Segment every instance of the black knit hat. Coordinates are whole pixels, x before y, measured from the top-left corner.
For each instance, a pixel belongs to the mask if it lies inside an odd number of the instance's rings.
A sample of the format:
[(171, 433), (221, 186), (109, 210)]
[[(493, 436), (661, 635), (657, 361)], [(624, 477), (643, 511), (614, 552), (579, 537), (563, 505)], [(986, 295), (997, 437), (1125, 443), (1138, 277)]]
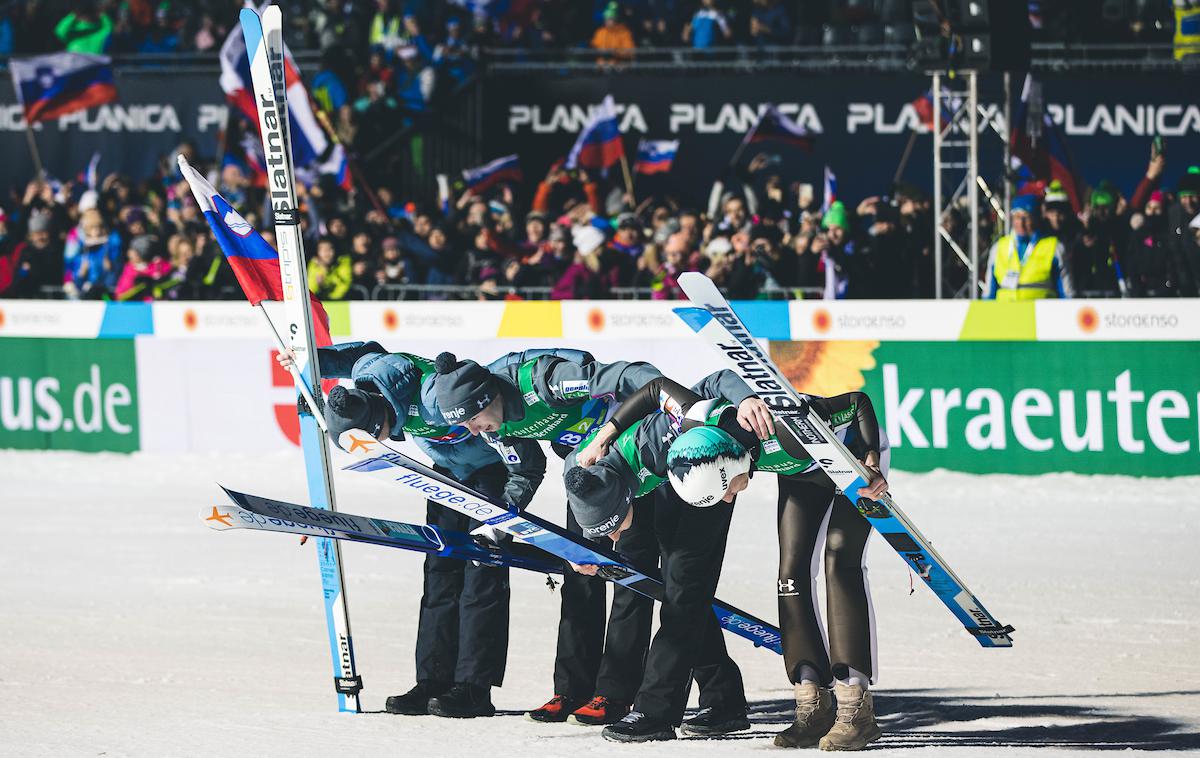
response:
[(461, 424), (476, 415), (490, 404), (498, 395), (499, 388), (491, 372), (472, 360), (460, 361), (452, 353), (443, 352), (434, 360), (438, 375), (435, 381), (437, 401), (447, 424)]
[(623, 522), (632, 506), (633, 483), (619, 471), (602, 459), (586, 469), (576, 465), (573, 451), (565, 461), (564, 483), (570, 509), (585, 536), (593, 540), (600, 539), (614, 531)]
[(1200, 194), (1200, 174), (1189, 169), (1180, 179), (1177, 186), (1177, 195), (1181, 196), (1187, 194), (1195, 195)]
[(338, 385), (331, 390), (327, 398), (325, 417), (329, 434), (336, 445), (342, 433), (352, 429), (361, 429), (377, 439), (386, 422), (392, 421), (394, 414), (387, 400), (380, 394), (357, 388), (351, 389)]

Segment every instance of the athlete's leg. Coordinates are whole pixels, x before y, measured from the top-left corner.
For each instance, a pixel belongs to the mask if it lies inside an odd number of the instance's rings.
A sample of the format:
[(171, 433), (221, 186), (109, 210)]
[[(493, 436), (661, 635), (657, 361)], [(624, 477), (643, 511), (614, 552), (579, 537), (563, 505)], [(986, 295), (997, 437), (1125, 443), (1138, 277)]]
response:
[[(602, 661), (596, 681), (595, 694), (626, 705), (631, 704), (643, 678), (646, 653), (649, 647), (653, 613), (653, 600), (628, 588), (614, 585), (612, 606), (609, 614)], [(659, 565), (659, 552), (653, 526), (653, 495), (636, 499), (633, 503), (634, 517), (633, 526), (622, 534), (615, 548), (641, 570), (653, 570)]]
[(825, 553), (829, 645), (833, 676), (849, 684), (852, 679), (864, 687), (874, 678), (876, 670), (874, 657), (875, 625), (870, 599), (865, 554), (871, 526), (846, 497), (838, 496), (833, 507), (828, 526)]
[[(574, 700), (585, 701), (593, 696), (604, 647), (605, 621), (605, 579), (578, 574), (568, 569), (564, 574), (561, 590), (561, 607), (554, 675), (554, 692)], [(566, 528), (573, 534), (582, 535), (582, 531), (568, 507)]]
[[(458, 562), (463, 565), (463, 584), (459, 605), (460, 627), (457, 663), (455, 681), (477, 685), (485, 688), (502, 685), (505, 670), (508, 644), (510, 595), (509, 570), (505, 567), (479, 566), (463, 561)], [(501, 495), (507, 478), (507, 471), (502, 465), (496, 464), (476, 472), (466, 483), (489, 495)], [(466, 532), (479, 525), (476, 521), (468, 521)]]
[(796, 685), (806, 680), (827, 687), (832, 681), (828, 651), (816, 596), (816, 579), (819, 567), (818, 559), (820, 547), (824, 539), (833, 493), (828, 485), (794, 478), (778, 477), (779, 494), (778, 509), (778, 532), (780, 560), (777, 586), (780, 624), (782, 632), (785, 668), (790, 681)]

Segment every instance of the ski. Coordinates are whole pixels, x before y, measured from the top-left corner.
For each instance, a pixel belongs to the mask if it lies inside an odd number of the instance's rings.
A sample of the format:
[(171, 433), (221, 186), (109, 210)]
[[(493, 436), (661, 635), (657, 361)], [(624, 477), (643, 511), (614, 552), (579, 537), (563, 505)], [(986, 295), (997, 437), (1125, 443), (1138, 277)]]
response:
[[(393, 450), (361, 430), (348, 430), (339, 440), (341, 448), (360, 459), (343, 470), (368, 474), (376, 478), (405, 488), (415, 495), (435, 502), (509, 534), (520, 541), (575, 564), (600, 566), (598, 576), (662, 602), (665, 588), (657, 571), (641, 571), (618, 554), (537, 516), (522, 512), (456, 481), (411, 458)], [(713, 610), (723, 629), (782, 655), (782, 638), (778, 628), (735, 607), (714, 599)]]
[[(239, 16), (249, 62), (264, 152), (268, 169), (268, 189), (279, 256), (287, 326), (281, 335), (295, 353), (297, 366), (318, 404), (321, 400), (318, 365), (296, 197), (289, 135), (281, 13), (278, 6), (269, 6), (261, 17), (251, 8), (243, 8)], [(319, 537), (317, 543), (327, 625), (339, 711), (360, 712), (359, 694), (363, 684), (356, 668), (339, 542)], [(336, 511), (329, 454), (325, 438), (312, 413), (302, 410), (298, 415), (311, 507)]]
[(396, 548), (492, 566), (520, 568), (541, 573), (562, 573), (562, 563), (534, 548), (524, 545), (500, 546), (481, 543), (468, 534), (424, 524), (412, 524), (358, 515), (326, 511), (222, 488), (233, 504), (215, 505), (200, 513), (201, 520), (210, 528), (217, 530), (245, 529), (330, 538)]
[(1011, 626), (1002, 625), (990, 614), (887, 493), (878, 501), (857, 497), (859, 490), (867, 484), (870, 475), (819, 415), (811, 411), (807, 403), (759, 346), (744, 323), (710, 279), (697, 271), (680, 275), (679, 284), (696, 308), (675, 308), (676, 314), (695, 332), (706, 339), (729, 365), (771, 408), (780, 426), (788, 430), (820, 466), (839, 489), (977, 640), (983, 647), (1012, 647)]

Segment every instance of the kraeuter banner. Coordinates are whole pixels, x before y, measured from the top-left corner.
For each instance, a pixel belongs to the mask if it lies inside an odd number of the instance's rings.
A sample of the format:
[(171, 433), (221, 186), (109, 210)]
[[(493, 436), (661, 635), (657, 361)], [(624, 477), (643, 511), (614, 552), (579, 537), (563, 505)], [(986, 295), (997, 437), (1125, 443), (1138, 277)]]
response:
[(26, 338), (0, 340), (0, 448), (131, 452), (139, 449), (139, 419), (141, 412), (134, 341), (127, 339), (107, 340)]
[(871, 399), (892, 446), (892, 464), (899, 469), (921, 472), (938, 468), (978, 473), (1038, 474), (1061, 471), (1149, 476), (1197, 475), (1200, 467), (1200, 342), (959, 342), (779, 341), (770, 343), (771, 355), (797, 388), (816, 394), (831, 394), (861, 388)]
[[(853, 200), (886, 193), (913, 128), (921, 132), (903, 178), (931, 190), (932, 184), (932, 142), (911, 104), (931, 86), (930, 78), (913, 74), (758, 72), (683, 76), (675, 74), (618, 75), (496, 74), (488, 78), (484, 92), (484, 152), (489, 156), (519, 153), (526, 176), (541, 177), (553, 161), (565, 156), (590, 111), (607, 93), (614, 96), (628, 151), (633, 151), (639, 138), (680, 140), (678, 155), (671, 174), (637, 178), (639, 196), (671, 190), (693, 204), (706, 203), (708, 190), (765, 104), (774, 104), (804, 127), (818, 135), (815, 154), (765, 142), (747, 151), (747, 157), (759, 152), (780, 156), (781, 163), (770, 168), (790, 181), (808, 182), (820, 193), (823, 165), (829, 164), (837, 176), (839, 193)], [(1046, 109), (1065, 134), (1079, 172), (1093, 185), (1107, 177), (1129, 194), (1144, 174), (1153, 136), (1165, 137), (1170, 166), (1164, 181), (1172, 187), (1187, 165), (1200, 159), (1200, 107), (1192, 94), (1200, 85), (1200, 76), (1179, 74), (1105, 75), (1074, 74), (1043, 77)], [(981, 174), (993, 181), (1000, 175), (1003, 142), (986, 129), (992, 123), (1005, 134), (1002, 81), (999, 75), (981, 76)], [(1020, 95), (1021, 78), (1013, 83), (1014, 100)]]

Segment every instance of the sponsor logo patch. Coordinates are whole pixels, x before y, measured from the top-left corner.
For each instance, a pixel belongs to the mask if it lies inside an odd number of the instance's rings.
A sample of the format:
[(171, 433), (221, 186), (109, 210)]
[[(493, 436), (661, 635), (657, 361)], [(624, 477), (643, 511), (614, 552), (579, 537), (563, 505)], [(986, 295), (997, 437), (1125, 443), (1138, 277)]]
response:
[(580, 396), (585, 396), (590, 394), (590, 383), (586, 380), (577, 380), (573, 381), (564, 381), (561, 386), (561, 394), (567, 397)]

